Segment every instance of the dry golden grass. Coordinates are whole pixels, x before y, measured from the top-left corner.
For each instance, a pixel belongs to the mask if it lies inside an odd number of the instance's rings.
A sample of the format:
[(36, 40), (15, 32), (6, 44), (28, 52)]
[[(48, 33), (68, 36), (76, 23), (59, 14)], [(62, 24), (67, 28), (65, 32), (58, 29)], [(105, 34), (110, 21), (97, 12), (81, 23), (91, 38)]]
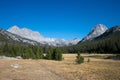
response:
[[(93, 57), (87, 57), (92, 55), (87, 54), (83, 54), (81, 55), (85, 57), (85, 61), (84, 63), (79, 65), (75, 63), (76, 54), (64, 54), (64, 60), (62, 61), (43, 60), (0, 60), (0, 80), (120, 80), (120, 61), (118, 60), (97, 59)], [(14, 68), (10, 65), (16, 65), (16, 64), (20, 66), (18, 68)], [(90, 62), (88, 64), (87, 59), (90, 58)]]
[[(91, 59), (91, 57), (87, 57), (87, 56), (91, 56), (91, 55), (93, 56), (94, 54), (82, 54), (84, 55), (81, 55), (85, 57), (85, 61), (84, 63), (79, 65), (74, 62), (76, 55), (74, 54), (65, 54), (64, 56), (66, 57), (64, 61), (63, 60), (64, 67), (68, 73), (69, 74), (71, 73), (75, 79), (76, 80), (120, 80), (120, 61), (113, 60), (101, 59), (97, 59), (92, 57)], [(90, 58), (90, 62), (88, 64), (87, 59)], [(104, 56), (102, 55), (107, 56), (104, 54), (100, 54), (100, 55)]]

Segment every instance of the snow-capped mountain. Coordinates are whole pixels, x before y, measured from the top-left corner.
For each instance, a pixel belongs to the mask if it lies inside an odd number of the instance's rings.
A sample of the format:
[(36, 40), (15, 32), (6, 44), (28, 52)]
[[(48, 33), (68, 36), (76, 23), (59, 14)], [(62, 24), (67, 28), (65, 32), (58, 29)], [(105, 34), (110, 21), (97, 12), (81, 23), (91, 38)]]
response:
[(88, 35), (82, 39), (82, 43), (84, 41), (91, 40), (99, 36), (105, 32), (108, 28), (104, 25), (103, 24), (100, 24), (96, 25)]
[(72, 40), (67, 40), (61, 39), (51, 38), (47, 38), (41, 35), (39, 32), (30, 30), (30, 29), (25, 28), (21, 28), (21, 30), (18, 26), (14, 26), (10, 28), (7, 30), (7, 31), (20, 36), (28, 39), (36, 41), (42, 44), (46, 44), (50, 46), (66, 46), (78, 44), (77, 43), (81, 40), (77, 38)]

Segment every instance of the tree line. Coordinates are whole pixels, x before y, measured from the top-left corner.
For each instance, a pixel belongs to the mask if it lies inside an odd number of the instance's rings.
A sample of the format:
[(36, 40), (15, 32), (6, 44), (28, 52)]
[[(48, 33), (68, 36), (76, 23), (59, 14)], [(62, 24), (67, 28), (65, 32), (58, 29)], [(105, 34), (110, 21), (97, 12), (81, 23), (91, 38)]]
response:
[(61, 61), (62, 59), (62, 54), (61, 50), (57, 47), (48, 47), (36, 46), (26, 45), (14, 44), (10, 44), (6, 42), (5, 44), (1, 45), (0, 46), (0, 55), (11, 57), (21, 56), (23, 59), (44, 59), (53, 60), (57, 60)]
[(88, 53), (113, 53), (117, 54), (115, 53), (119, 54), (120, 52), (120, 35), (117, 34), (111, 37), (101, 39), (89, 41), (82, 42), (77, 44), (78, 45), (71, 46), (69, 46), (67, 47), (68, 46), (62, 47), (61, 46), (61, 50), (65, 53), (77, 53), (79, 50), (79, 52)]

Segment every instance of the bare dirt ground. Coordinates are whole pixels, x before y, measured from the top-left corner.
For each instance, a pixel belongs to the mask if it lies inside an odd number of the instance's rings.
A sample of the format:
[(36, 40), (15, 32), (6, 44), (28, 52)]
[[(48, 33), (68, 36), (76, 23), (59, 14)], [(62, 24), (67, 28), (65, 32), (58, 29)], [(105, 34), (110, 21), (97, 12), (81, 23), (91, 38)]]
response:
[(75, 59), (76, 55), (74, 54), (64, 54), (64, 60), (62, 61), (43, 60), (9, 60), (0, 60), (0, 80), (120, 80), (120, 62), (118, 59), (117, 61), (115, 60), (97, 59), (93, 57), (91, 58), (89, 64), (87, 61), (89, 55), (82, 55), (87, 57), (85, 57), (85, 61), (84, 63), (79, 65), (75, 63)]

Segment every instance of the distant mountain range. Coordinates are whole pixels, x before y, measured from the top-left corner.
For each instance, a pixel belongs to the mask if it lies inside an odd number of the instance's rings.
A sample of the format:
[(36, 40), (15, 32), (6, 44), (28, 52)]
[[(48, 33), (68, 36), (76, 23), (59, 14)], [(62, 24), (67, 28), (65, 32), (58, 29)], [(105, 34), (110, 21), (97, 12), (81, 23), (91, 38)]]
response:
[[(33, 31), (29, 29), (25, 28), (20, 29), (18, 26), (14, 26), (10, 28), (6, 31), (2, 29), (0, 30), (0, 34), (2, 38), (0, 38), (0, 40), (3, 40), (2, 42), (6, 41), (5, 40), (13, 42), (24, 43), (34, 45), (38, 45), (53, 46), (68, 46), (77, 44), (80, 40), (79, 38), (76, 38), (72, 40), (57, 39), (55, 38), (46, 38), (42, 36), (39, 32)], [(4, 36), (4, 39), (3, 38)]]
[(77, 45), (75, 44), (80, 45), (87, 42), (87, 43), (92, 41), (92, 42), (96, 41), (95, 42), (99, 40), (100, 41), (101, 39), (105, 39), (109, 38), (109, 39), (113, 38), (114, 40), (114, 37), (120, 38), (119, 33), (120, 35), (120, 26), (116, 26), (108, 29), (105, 25), (101, 24), (97, 24), (88, 34), (89, 35), (86, 35), (81, 41), (79, 40), (81, 39), (77, 38), (70, 40), (59, 39), (53, 38), (47, 38), (41, 35), (39, 32), (33, 31), (29, 29), (25, 28), (21, 28), (21, 30), (18, 26), (14, 26), (10, 28), (7, 30), (0, 29), (0, 44), (7, 42), (14, 43), (26, 44), (35, 45), (50, 46), (66, 46)]

